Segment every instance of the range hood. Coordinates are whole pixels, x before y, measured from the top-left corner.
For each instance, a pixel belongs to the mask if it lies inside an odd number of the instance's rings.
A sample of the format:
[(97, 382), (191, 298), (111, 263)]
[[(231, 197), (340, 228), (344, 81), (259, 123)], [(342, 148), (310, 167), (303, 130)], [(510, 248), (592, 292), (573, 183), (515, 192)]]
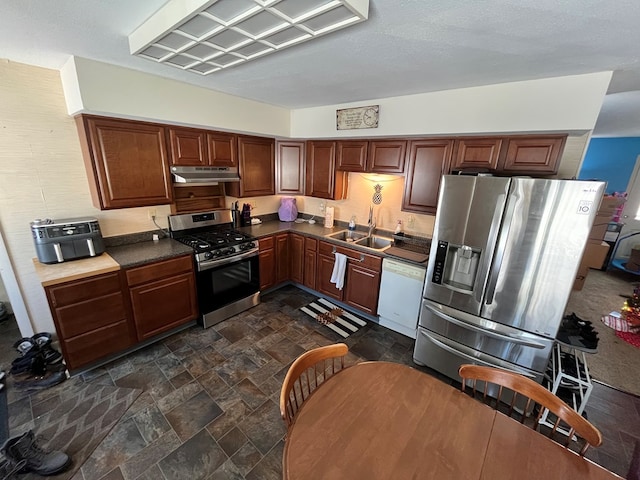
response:
[(172, 166), (171, 171), (177, 184), (215, 185), (221, 182), (226, 182), (239, 181), (238, 168), (234, 167), (195, 166)]

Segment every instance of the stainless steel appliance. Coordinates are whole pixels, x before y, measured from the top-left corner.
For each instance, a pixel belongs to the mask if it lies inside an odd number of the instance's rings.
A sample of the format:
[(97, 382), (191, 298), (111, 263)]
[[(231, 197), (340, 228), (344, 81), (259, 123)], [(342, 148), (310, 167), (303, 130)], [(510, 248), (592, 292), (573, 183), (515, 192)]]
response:
[(105, 248), (98, 220), (90, 217), (61, 219), (56, 221), (50, 219), (38, 219), (30, 223), (35, 247), (38, 259), (41, 263), (50, 264), (83, 258), (97, 256), (104, 252)]
[(258, 240), (248, 235), (233, 229), (231, 210), (219, 210), (215, 211), (169, 216), (169, 222), (171, 237), (194, 248), (197, 269), (196, 280), (200, 315), (199, 323), (206, 328), (218, 323), (259, 303), (259, 261)]
[(196, 166), (172, 166), (171, 171), (174, 176), (175, 182), (181, 184), (212, 185), (216, 185), (220, 182), (240, 181), (237, 167)]
[(442, 181), (414, 353), (414, 361), (458, 380), (458, 367), (464, 363), (482, 364), (497, 366), (521, 373), (541, 382), (595, 215), (606, 184), (600, 182), (471, 176), (444, 176)]

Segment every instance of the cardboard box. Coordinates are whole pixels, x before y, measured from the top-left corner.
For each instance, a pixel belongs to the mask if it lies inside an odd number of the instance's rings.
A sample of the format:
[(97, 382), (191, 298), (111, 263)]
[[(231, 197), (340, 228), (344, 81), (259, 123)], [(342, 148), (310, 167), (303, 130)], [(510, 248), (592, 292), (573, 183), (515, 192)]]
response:
[(600, 206), (598, 210), (598, 215), (607, 215), (607, 214), (611, 217), (619, 205), (623, 204), (627, 200), (623, 197), (605, 196), (602, 199)]
[(601, 241), (599, 244), (587, 243), (585, 249), (582, 259), (581, 264), (589, 268), (602, 269), (605, 260), (610, 248), (609, 244)]
[(589, 234), (588, 240), (589, 244), (600, 245), (604, 239), (606, 232), (607, 234), (608, 223), (601, 224), (594, 224)]
[(581, 264), (577, 273), (575, 281), (574, 280), (573, 290), (581, 290), (584, 286), (585, 281), (588, 274), (589, 268), (588, 266)]

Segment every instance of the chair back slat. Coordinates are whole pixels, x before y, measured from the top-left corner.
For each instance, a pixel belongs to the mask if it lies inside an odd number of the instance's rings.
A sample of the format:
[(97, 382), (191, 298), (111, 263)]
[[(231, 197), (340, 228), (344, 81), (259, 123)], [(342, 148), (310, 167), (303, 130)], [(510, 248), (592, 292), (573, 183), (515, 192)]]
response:
[[(302, 405), (315, 390), (320, 387), (326, 379), (344, 369), (344, 358), (348, 352), (348, 348), (346, 344), (341, 343), (313, 349), (298, 357), (291, 365), (284, 380), (281, 390), (280, 399), (280, 411), (287, 428), (291, 425), (295, 416)], [(340, 359), (339, 364), (340, 368), (336, 368), (336, 358)]]
[(565, 446), (569, 445), (574, 435), (584, 439), (584, 443), (579, 453), (583, 456), (589, 446), (599, 446), (602, 442), (602, 436), (598, 429), (558, 397), (541, 385), (522, 375), (499, 368), (473, 365), (462, 365), (459, 370), (462, 381), (461, 387), (463, 392), (467, 391), (466, 386), (470, 379), (473, 383), (473, 396), (476, 397), (476, 382), (481, 381), (485, 383), (484, 394), (485, 403), (489, 383), (499, 386), (495, 408), (499, 410), (503, 389), (512, 393), (512, 399), (508, 409), (509, 417), (515, 412), (520, 413), (519, 403), (515, 400), (519, 395), (526, 398), (527, 402), (521, 414), (521, 423), (523, 423), (532, 410), (538, 409), (533, 425), (533, 429), (539, 429), (540, 421), (544, 409), (548, 409), (557, 418), (548, 436), (555, 439), (558, 428), (562, 422), (568, 425), (570, 429)]

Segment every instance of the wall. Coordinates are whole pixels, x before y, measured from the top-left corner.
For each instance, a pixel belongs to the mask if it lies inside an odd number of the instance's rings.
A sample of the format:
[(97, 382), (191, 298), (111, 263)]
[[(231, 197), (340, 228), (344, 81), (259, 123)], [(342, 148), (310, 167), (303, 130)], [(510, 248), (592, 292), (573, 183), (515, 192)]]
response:
[(290, 131), (290, 114), (288, 109), (257, 102), (145, 73), (78, 57), (71, 57), (61, 71), (61, 75), (69, 114), (74, 115), (80, 112), (86, 112), (128, 118), (154, 120), (161, 122), (196, 126), (271, 136), (288, 136)]
[(640, 137), (625, 137), (623, 138), (591, 138), (579, 175), (579, 179), (597, 179), (607, 181), (607, 193), (625, 192), (637, 159), (640, 154)]
[[(67, 113), (59, 72), (0, 60), (0, 163), (2, 170), (0, 177), (0, 225), (12, 266), (28, 311), (28, 319), (16, 317), (21, 328), (30, 321), (35, 331), (55, 331), (44, 292), (36, 275), (33, 263), (35, 252), (31, 236), (29, 222), (37, 218), (60, 218), (83, 216), (94, 216), (98, 218), (105, 236), (110, 236), (154, 229), (153, 225), (148, 218), (146, 209), (142, 208), (113, 211), (100, 211), (92, 205), (75, 123)], [(160, 219), (169, 214), (169, 206), (160, 206), (155, 208)]]
[[(612, 71), (592, 74), (544, 79), (395, 97), (352, 103), (292, 110), (291, 136), (295, 138), (413, 135), (434, 135), (552, 131), (591, 131), (595, 125), (611, 76)], [(336, 130), (336, 109), (375, 104), (380, 105), (379, 128), (362, 130)]]

